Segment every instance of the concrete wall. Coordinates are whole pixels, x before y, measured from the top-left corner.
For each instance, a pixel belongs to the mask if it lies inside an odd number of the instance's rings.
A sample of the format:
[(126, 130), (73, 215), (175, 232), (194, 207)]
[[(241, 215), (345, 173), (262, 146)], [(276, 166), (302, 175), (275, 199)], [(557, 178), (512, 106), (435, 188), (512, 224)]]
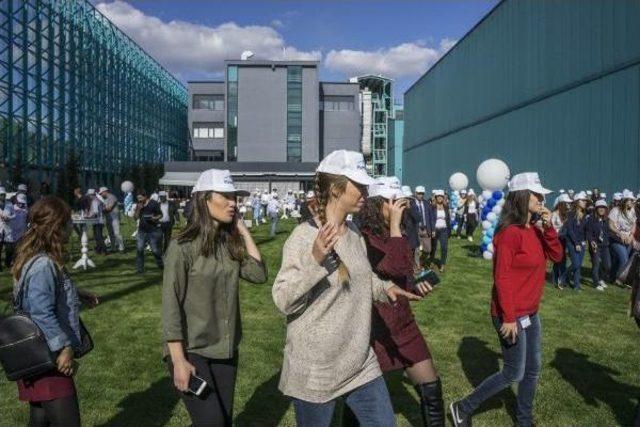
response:
[(315, 162), (319, 161), (320, 154), (319, 145), (319, 85), (317, 73), (317, 68), (303, 67), (302, 110), (302, 162)]
[(323, 157), (335, 150), (344, 149), (357, 151), (361, 151), (361, 115), (358, 97), (359, 89), (359, 84), (355, 83), (335, 83), (321, 82), (321, 96), (354, 96), (354, 110), (346, 111), (321, 111), (322, 118), (323, 150)]
[(224, 150), (226, 139), (226, 128), (224, 138), (220, 139), (193, 139), (193, 122), (218, 122), (225, 123), (225, 111), (214, 111), (198, 109), (193, 110), (193, 95), (212, 94), (216, 94), (225, 95), (225, 82), (188, 82), (189, 101), (188, 110), (189, 132), (190, 132), (193, 149), (196, 150), (195, 156), (199, 156), (201, 150)]

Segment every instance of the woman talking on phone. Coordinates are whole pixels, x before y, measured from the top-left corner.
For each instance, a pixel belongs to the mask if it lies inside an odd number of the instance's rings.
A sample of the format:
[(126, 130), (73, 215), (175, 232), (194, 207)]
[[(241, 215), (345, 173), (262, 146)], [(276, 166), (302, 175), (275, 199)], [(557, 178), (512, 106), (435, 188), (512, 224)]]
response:
[(194, 426), (231, 426), (238, 356), (237, 351), (241, 335), (238, 289), (240, 277), (255, 284), (267, 281), (266, 269), (258, 249), (237, 211), (236, 198), (248, 193), (236, 190), (229, 171), (212, 169), (202, 173), (193, 189), (193, 210), (188, 224), (171, 243), (166, 253), (162, 298), (162, 317), (166, 356), (170, 355), (169, 368), (175, 386), (180, 392)]
[[(445, 422), (441, 383), (436, 371), (431, 354), (416, 322), (408, 300), (402, 296), (395, 304), (375, 303), (372, 322), (372, 345), (383, 373), (403, 369), (414, 387), (420, 399), (420, 410), (425, 426), (434, 427), (444, 426)], [(358, 215), (362, 225), (361, 230), (366, 242), (368, 258), (375, 273), (383, 279), (391, 281), (401, 288), (425, 296), (432, 290), (431, 284), (426, 280), (415, 281), (414, 276), (414, 265), (412, 251), (408, 239), (401, 228), (403, 213), (409, 206), (409, 200), (405, 199), (398, 178), (394, 177), (380, 177), (375, 184), (369, 187), (369, 197), (363, 209)]]
[(494, 326), (499, 336), (504, 363), (503, 370), (487, 378), (468, 396), (451, 404), (450, 408), (455, 427), (470, 425), (472, 414), (483, 402), (514, 383), (518, 383), (517, 404), (517, 426), (531, 426), (533, 422), (533, 402), (541, 365), (541, 325), (538, 313), (539, 306), (544, 287), (547, 259), (557, 262), (563, 258), (563, 248), (551, 223), (550, 212), (543, 206), (544, 196), (552, 192), (542, 187), (537, 173), (522, 173), (513, 177), (509, 183), (509, 191), (494, 238), (494, 284), (492, 293), (491, 314)]
[(370, 342), (373, 299), (395, 301), (400, 297), (416, 300), (421, 297), (403, 290), (391, 282), (379, 280), (373, 272), (367, 258), (365, 242), (356, 226), (345, 218), (350, 214), (357, 214), (364, 204), (367, 193), (367, 186), (375, 182), (366, 172), (363, 153), (344, 150), (331, 152), (318, 166), (315, 181), (316, 217), (298, 225), (286, 241), (283, 250), (282, 265), (274, 283), (272, 292), (275, 304), (287, 317), (287, 336), (279, 390), (293, 399), (297, 425), (301, 427), (328, 427), (331, 423), (337, 399), (343, 397), (362, 425), (395, 426), (395, 417), (387, 388)]

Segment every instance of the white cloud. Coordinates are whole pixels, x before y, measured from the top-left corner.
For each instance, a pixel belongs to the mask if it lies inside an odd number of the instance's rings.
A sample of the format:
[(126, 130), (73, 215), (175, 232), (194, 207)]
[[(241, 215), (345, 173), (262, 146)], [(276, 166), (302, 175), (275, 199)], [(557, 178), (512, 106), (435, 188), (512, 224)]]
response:
[(239, 59), (244, 50), (254, 51), (256, 59), (321, 60), (322, 56), (320, 51), (302, 51), (288, 45), (284, 39), (273, 27), (256, 25), (240, 26), (232, 22), (224, 23), (214, 27), (174, 20), (166, 22), (156, 17), (147, 15), (124, 1), (118, 0), (110, 3), (103, 2), (96, 5), (96, 8), (163, 65), (178, 75), (215, 75), (221, 73), (225, 59)]
[(427, 70), (445, 53), (456, 44), (455, 40), (445, 38), (441, 40), (438, 47), (427, 47), (423, 41), (404, 43), (393, 47), (380, 49), (373, 51), (351, 50), (347, 49), (337, 50), (331, 50), (326, 56), (324, 64), (328, 69), (344, 73), (348, 75), (371, 74), (379, 74), (393, 78), (412, 77), (419, 76)]
[(283, 22), (282, 21), (278, 19), (275, 19), (271, 21), (271, 27), (276, 28), (282, 28), (285, 26)]

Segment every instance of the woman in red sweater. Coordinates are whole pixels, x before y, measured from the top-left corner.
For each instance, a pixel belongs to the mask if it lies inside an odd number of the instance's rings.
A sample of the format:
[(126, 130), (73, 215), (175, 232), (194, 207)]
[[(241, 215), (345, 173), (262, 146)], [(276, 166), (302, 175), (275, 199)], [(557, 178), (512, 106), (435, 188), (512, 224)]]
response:
[[(403, 369), (413, 385), (420, 399), (420, 409), (425, 427), (444, 427), (445, 421), (441, 382), (436, 371), (430, 351), (416, 322), (407, 298), (400, 298), (393, 304), (374, 303), (372, 323), (372, 345), (383, 373)], [(404, 198), (398, 177), (382, 177), (377, 179), (374, 185), (369, 186), (369, 196), (358, 218), (367, 248), (367, 256), (375, 273), (381, 278), (392, 282), (404, 290), (417, 293), (423, 296), (431, 292), (431, 285), (425, 281), (414, 283), (414, 259), (409, 241), (401, 229), (403, 213), (409, 206), (408, 200)]]
[(504, 362), (503, 370), (487, 378), (468, 396), (449, 405), (455, 427), (471, 425), (471, 414), (486, 400), (514, 383), (518, 382), (517, 409), (517, 426), (531, 426), (533, 422), (532, 414), (534, 397), (541, 366), (541, 326), (538, 314), (539, 304), (544, 288), (547, 258), (557, 263), (563, 258), (563, 248), (551, 223), (549, 210), (544, 207), (544, 195), (552, 192), (542, 187), (537, 173), (523, 173), (513, 177), (509, 184), (509, 190), (494, 240), (494, 284), (492, 293), (491, 312), (494, 326), (499, 336)]

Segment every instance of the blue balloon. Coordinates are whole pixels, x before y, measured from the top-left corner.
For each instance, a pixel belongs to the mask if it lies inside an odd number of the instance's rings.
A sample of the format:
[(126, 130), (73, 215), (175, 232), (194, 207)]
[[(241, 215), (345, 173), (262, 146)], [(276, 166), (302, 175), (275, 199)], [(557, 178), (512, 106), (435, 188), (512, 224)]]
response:
[(496, 200), (492, 198), (487, 201), (487, 205), (489, 208), (493, 208), (496, 204)]
[(487, 235), (483, 238), (482, 243), (485, 244), (487, 247), (491, 242), (492, 244), (492, 238)]
[(489, 214), (492, 210), (492, 208), (487, 206), (485, 206), (482, 211), (482, 212), (485, 216)]
[(483, 243), (480, 245), (480, 249), (483, 254), (487, 249), (489, 247)]
[(503, 198), (503, 193), (500, 191), (494, 191), (491, 197), (497, 201), (498, 201)]
[(487, 214), (484, 213), (484, 210), (481, 214), (481, 220), (483, 221), (487, 220), (486, 219)]
[(494, 229), (492, 228), (490, 228), (486, 230), (486, 235), (490, 237), (493, 237), (494, 235)]

